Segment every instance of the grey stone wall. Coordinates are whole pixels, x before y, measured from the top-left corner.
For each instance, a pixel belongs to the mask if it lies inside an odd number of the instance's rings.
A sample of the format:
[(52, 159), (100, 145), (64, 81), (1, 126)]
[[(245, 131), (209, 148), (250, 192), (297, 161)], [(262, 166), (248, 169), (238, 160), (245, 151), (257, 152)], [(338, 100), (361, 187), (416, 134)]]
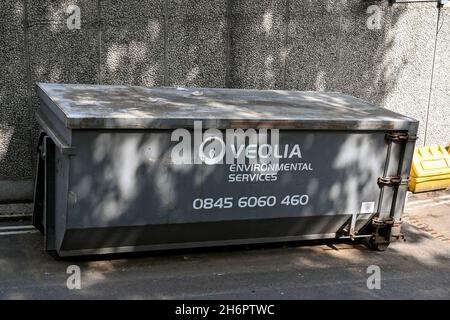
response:
[[(433, 144), (446, 144), (450, 142), (450, 61), (450, 8), (438, 8), (436, 1), (407, 2), (402, 1), (392, 4), (385, 0), (122, 0), (0, 0), (0, 202), (31, 200), (37, 128), (33, 115), (37, 102), (34, 82), (129, 84), (151, 86), (190, 86), (340, 91), (368, 100), (382, 106), (417, 118), (420, 122), (419, 146)], [(78, 5), (81, 13), (81, 29), (70, 30), (66, 24), (68, 5)]]

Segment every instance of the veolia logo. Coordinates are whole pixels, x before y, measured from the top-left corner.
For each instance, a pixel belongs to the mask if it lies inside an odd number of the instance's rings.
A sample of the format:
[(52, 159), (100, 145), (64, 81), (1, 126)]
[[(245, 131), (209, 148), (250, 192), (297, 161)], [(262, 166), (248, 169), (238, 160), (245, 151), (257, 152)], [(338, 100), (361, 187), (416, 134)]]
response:
[(298, 144), (291, 145), (287, 144), (280, 147), (279, 140), (279, 129), (229, 129), (225, 130), (225, 136), (223, 131), (216, 129), (212, 129), (203, 130), (201, 121), (195, 121), (193, 133), (186, 129), (177, 129), (172, 132), (171, 141), (179, 142), (173, 148), (171, 154), (173, 164), (206, 164), (211, 165), (224, 163), (229, 164), (278, 163), (281, 158), (300, 158), (302, 157), (300, 148)]

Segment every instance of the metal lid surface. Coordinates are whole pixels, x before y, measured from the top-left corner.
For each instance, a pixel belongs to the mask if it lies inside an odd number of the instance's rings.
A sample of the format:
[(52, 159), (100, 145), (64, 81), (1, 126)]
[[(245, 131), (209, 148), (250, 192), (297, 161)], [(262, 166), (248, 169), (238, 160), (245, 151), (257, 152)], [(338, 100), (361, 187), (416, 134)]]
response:
[(210, 88), (151, 88), (132, 86), (65, 84), (38, 83), (38, 96), (64, 124), (69, 129), (157, 129), (192, 128), (195, 120), (202, 121), (203, 128), (268, 128), (291, 129), (361, 130), (408, 130), (411, 125), (417, 126), (417, 121), (351, 96), (333, 92), (326, 92), (270, 90), (226, 89)]

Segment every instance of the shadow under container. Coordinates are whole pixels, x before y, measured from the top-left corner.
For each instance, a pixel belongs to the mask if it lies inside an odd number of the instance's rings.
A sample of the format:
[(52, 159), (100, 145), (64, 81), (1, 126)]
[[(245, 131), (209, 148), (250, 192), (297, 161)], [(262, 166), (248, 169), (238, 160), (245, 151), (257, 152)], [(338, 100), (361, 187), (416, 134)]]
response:
[(37, 84), (40, 101), (36, 116), (42, 130), (39, 141), (33, 222), (45, 235), (45, 249), (61, 256), (69, 256), (209, 246), (335, 238), (363, 239), (375, 249), (384, 250), (392, 239), (401, 236), (400, 227), (418, 124), (416, 120), (373, 105), (360, 99), (339, 93), (226, 89), (151, 88), (124, 86), (49, 84)]

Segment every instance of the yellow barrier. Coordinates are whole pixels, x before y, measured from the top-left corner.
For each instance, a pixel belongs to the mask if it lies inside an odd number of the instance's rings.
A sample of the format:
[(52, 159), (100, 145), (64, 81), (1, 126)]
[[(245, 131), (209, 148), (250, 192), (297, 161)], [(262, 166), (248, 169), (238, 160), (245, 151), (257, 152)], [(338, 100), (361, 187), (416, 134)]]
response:
[(419, 192), (428, 191), (447, 188), (450, 187), (450, 155), (443, 146), (428, 146), (430, 147), (415, 148), (408, 189), (413, 192)]

